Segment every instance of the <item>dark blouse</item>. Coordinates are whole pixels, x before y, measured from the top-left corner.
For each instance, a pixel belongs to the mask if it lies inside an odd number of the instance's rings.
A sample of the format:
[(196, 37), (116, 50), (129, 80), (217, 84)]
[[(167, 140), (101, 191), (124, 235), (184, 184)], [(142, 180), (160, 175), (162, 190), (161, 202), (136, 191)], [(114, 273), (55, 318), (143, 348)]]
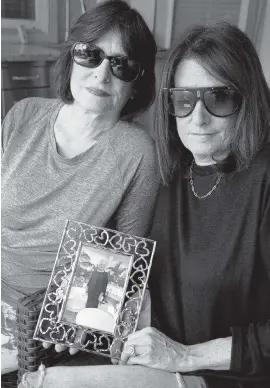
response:
[[(203, 371), (201, 375), (209, 374), (217, 377), (221, 384), (223, 380), (226, 387), (239, 387), (233, 380), (256, 380), (255, 386), (260, 387), (258, 380), (263, 380), (270, 375), (270, 148), (265, 148), (257, 156), (248, 169), (237, 173), (226, 173), (214, 192), (205, 199), (197, 199), (192, 192), (189, 179), (177, 173), (169, 187), (163, 187), (160, 192), (151, 238), (157, 241), (157, 248), (152, 267), (149, 284), (151, 289), (153, 325), (176, 341), (189, 345), (207, 341), (221, 337), (233, 336), (231, 370), (227, 372)], [(207, 193), (214, 185), (216, 178), (216, 171), (211, 167), (200, 167), (195, 164), (193, 177), (195, 190), (201, 196)], [(211, 384), (213, 378), (208, 378), (209, 386), (220, 387), (224, 385)]]

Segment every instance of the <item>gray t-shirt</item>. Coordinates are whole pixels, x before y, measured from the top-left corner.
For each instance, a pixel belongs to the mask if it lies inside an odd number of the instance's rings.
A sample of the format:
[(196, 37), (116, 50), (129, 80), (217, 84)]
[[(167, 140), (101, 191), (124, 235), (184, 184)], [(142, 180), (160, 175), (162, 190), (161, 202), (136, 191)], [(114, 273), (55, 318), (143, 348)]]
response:
[(59, 100), (38, 98), (30, 98), (21, 101), (14, 106), (8, 114), (3, 123), (2, 146), (3, 155), (2, 162), (2, 299), (13, 305), (19, 296), (47, 286), (65, 223), (69, 219), (100, 226), (110, 225), (123, 232), (140, 236), (147, 236), (151, 226), (152, 216), (159, 180), (154, 145), (148, 134), (136, 124), (119, 121), (111, 130), (104, 134), (96, 144), (86, 151), (69, 160), (58, 154), (53, 128), (55, 120), (62, 105)]

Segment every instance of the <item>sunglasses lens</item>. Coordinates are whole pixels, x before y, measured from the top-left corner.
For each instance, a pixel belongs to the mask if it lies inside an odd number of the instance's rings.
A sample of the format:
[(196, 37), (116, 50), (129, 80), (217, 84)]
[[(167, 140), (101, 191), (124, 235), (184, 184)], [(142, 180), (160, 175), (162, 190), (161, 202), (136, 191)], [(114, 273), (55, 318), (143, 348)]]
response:
[(121, 80), (128, 82), (135, 80), (139, 74), (140, 70), (140, 66), (138, 62), (131, 60), (126, 57), (113, 57), (111, 60), (111, 70), (114, 75)]
[(184, 117), (190, 114), (192, 111), (194, 107), (196, 102), (196, 98), (192, 92), (188, 91), (176, 90), (172, 90), (171, 93), (171, 101), (172, 105), (171, 110), (172, 110), (172, 114), (178, 117)]
[(235, 113), (240, 103), (240, 97), (238, 93), (233, 90), (229, 89), (215, 89), (217, 90), (207, 91), (204, 94), (204, 101), (206, 106), (210, 113), (216, 116), (223, 117), (229, 116)]
[(99, 66), (102, 61), (104, 57), (103, 51), (98, 48), (99, 47), (92, 46), (86, 43), (78, 43), (74, 46), (72, 54), (74, 61), (78, 64), (85, 67), (92, 68)]

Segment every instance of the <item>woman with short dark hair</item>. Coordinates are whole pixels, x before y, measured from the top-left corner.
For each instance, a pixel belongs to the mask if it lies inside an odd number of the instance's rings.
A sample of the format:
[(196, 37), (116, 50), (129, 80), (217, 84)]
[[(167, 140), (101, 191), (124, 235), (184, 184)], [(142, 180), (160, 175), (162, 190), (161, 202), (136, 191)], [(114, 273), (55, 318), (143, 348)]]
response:
[(132, 65), (134, 69), (130, 69), (131, 73), (136, 70), (139, 63), (139, 69), (137, 75), (133, 81), (132, 86), (132, 98), (129, 99), (121, 111), (120, 116), (121, 119), (131, 121), (148, 108), (153, 103), (155, 96), (155, 75), (154, 71), (155, 63), (156, 45), (152, 35), (141, 16), (135, 9), (130, 9), (129, 5), (122, 1), (109, 1), (82, 15), (72, 29), (68, 38), (62, 47), (61, 52), (56, 68), (57, 87), (60, 98), (67, 104), (71, 104), (75, 100), (70, 90), (70, 79), (72, 71), (72, 65), (73, 61), (72, 54), (75, 45), (78, 41), (85, 44), (90, 45), (105, 34), (115, 31), (119, 32), (121, 36), (121, 42), (126, 55), (137, 63)]
[[(151, 105), (155, 96), (155, 76), (154, 71), (156, 44), (150, 31), (139, 13), (123, 1), (104, 2), (81, 16), (63, 46), (57, 66), (58, 99), (30, 98), (20, 101), (10, 111), (3, 122), (2, 148), (3, 152), (2, 167), (2, 294), (3, 302), (2, 306), (4, 330), (2, 365), (5, 373), (17, 367), (17, 359), (11, 357), (16, 347), (14, 336), (16, 330), (15, 309), (17, 298), (47, 286), (54, 263), (66, 219), (72, 219), (98, 226), (107, 226), (132, 235), (147, 236), (150, 230), (154, 204), (159, 182), (154, 145), (147, 132), (136, 122), (136, 118)], [(6, 362), (12, 359), (15, 365)]]

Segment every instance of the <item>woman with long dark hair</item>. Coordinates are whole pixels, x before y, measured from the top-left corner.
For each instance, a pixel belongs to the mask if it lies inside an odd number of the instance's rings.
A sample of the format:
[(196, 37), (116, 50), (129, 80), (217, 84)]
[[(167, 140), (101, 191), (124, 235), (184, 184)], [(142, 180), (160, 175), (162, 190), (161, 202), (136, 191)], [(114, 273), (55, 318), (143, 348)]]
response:
[[(257, 53), (248, 37), (236, 27), (224, 22), (191, 28), (171, 54), (164, 68), (157, 105), (155, 135), (160, 169), (164, 185), (160, 192), (152, 233), (152, 237), (158, 241), (150, 282), (152, 302), (152, 325), (170, 338), (165, 341), (149, 364), (155, 365), (158, 355), (163, 354), (163, 362), (158, 363), (181, 372), (202, 375), (209, 387), (258, 387), (269, 384), (270, 348), (270, 94)], [(135, 351), (140, 354), (140, 344), (150, 340), (147, 336), (136, 339)], [(155, 331), (151, 336), (153, 343), (158, 336)], [(175, 354), (166, 351), (166, 347), (175, 349)]]

